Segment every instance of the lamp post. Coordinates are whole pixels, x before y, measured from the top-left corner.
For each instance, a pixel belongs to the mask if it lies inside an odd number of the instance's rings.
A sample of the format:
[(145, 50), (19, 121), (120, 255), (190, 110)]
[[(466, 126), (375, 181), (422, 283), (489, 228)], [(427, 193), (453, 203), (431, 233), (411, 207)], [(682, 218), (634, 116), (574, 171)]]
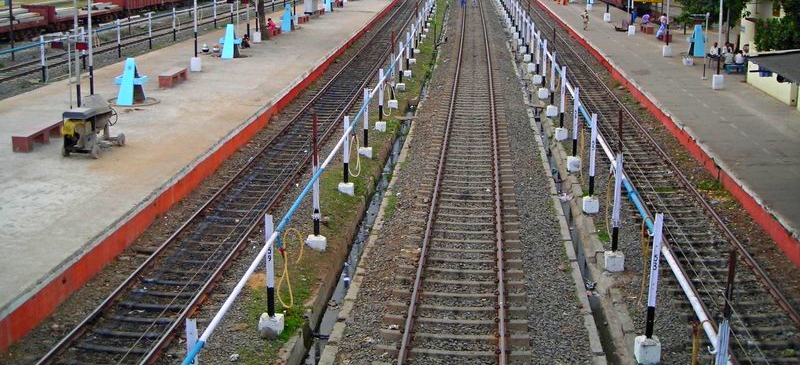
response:
[(198, 56), (198, 41), (197, 20), (197, 0), (193, 0), (193, 15), (194, 13), (193, 20), (194, 42), (194, 57), (197, 58)]
[(88, 26), (88, 31), (89, 65), (88, 64), (89, 71), (90, 95), (94, 95), (93, 62), (93, 45), (92, 22), (92, 0), (88, 0), (87, 4), (88, 14), (87, 18)]

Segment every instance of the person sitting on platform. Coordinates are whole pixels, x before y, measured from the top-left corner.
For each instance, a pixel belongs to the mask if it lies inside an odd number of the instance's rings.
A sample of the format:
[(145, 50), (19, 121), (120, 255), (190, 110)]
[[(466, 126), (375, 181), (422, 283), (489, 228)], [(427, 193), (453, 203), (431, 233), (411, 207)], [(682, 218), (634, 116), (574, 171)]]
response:
[(267, 23), (267, 27), (270, 32), (276, 29), (276, 25), (271, 18), (268, 18)]
[(723, 58), (724, 56), (724, 63), (725, 65), (729, 65), (734, 64), (734, 54), (731, 52), (727, 52), (729, 53), (724, 53)]
[(249, 39), (250, 41), (249, 35), (245, 34), (242, 39), (241, 42), (241, 48), (245, 49), (250, 47)]
[(746, 61), (745, 56), (744, 58), (743, 51), (741, 50), (737, 50), (734, 56), (734, 63), (737, 65), (744, 65)]
[(650, 23), (650, 21), (651, 17), (649, 13), (645, 13), (641, 18), (641, 23), (642, 25), (646, 25)]
[(663, 40), (666, 30), (666, 24), (664, 23), (662, 23), (659, 28), (656, 34), (656, 38), (659, 40)]
[(712, 59), (715, 59), (719, 57), (719, 52), (720, 50), (717, 42), (714, 42), (713, 46), (710, 48), (708, 53), (707, 56), (708, 57)]

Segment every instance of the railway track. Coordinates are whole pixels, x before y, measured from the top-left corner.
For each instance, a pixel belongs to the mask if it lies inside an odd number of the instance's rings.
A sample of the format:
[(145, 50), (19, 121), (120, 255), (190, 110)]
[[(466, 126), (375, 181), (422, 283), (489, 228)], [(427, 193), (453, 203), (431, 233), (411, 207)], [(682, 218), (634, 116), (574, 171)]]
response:
[(321, 138), (339, 132), (334, 128), (363, 93), (363, 88), (386, 59), (390, 48), (390, 34), (406, 27), (414, 11), (414, 1), (405, 1), (398, 6), (358, 42), (362, 46), (354, 51), (345, 53), (344, 65), (336, 74), (323, 76), (320, 89), (308, 100), (293, 104), (285, 113), (295, 116), (257, 155), (201, 207), (169, 238), (120, 286), (80, 324), (55, 346), (39, 363), (152, 363), (170, 342), (176, 331), (213, 288), (216, 281), (257, 227), (265, 213), (279, 201), (283, 193), (310, 164), (312, 109), (317, 113)]
[[(558, 62), (567, 65), (569, 82), (580, 87), (581, 102), (598, 115), (599, 131), (612, 146), (614, 153), (624, 153), (625, 172), (637, 190), (651, 218), (656, 212), (665, 214), (664, 231), (669, 249), (678, 257), (684, 273), (691, 281), (711, 320), (722, 319), (728, 259), (732, 250), (737, 250), (739, 257), (739, 266), (734, 283), (735, 297), (733, 303), (732, 333), (730, 347), (733, 356), (740, 364), (771, 364), (796, 363), (797, 357), (785, 357), (785, 349), (800, 348), (800, 317), (797, 312), (800, 307), (800, 289), (791, 283), (781, 287), (770, 278), (751, 255), (747, 247), (693, 185), (669, 155), (658, 144), (648, 128), (615, 96), (598, 74), (584, 59), (592, 58), (552, 20), (537, 9), (532, 9), (533, 21), (551, 46), (558, 51)], [(687, 308), (687, 317), (693, 318), (682, 290), (673, 282), (669, 289), (677, 306)], [(621, 151), (618, 139), (620, 114), (624, 117)], [(608, 171), (608, 160), (601, 158), (603, 164), (596, 171)], [(782, 284), (793, 280), (780, 280)]]
[[(128, 27), (123, 25), (120, 40), (120, 47), (116, 43), (116, 34), (113, 35), (114, 40), (109, 42), (102, 42), (99, 46), (95, 45), (93, 54), (97, 57), (106, 54), (120, 53), (143, 43), (156, 42), (161, 39), (174, 36), (180, 38), (187, 34), (191, 35), (193, 31), (192, 18), (181, 21), (175, 35), (171, 24), (172, 18), (162, 18), (153, 21), (152, 37), (148, 36), (146, 30), (141, 34), (130, 34)], [(42, 71), (39, 47), (18, 52), (20, 56), (18, 61), (0, 69), (0, 82), (10, 82), (34, 75), (39, 75)], [(69, 71), (66, 67), (70, 61), (66, 60), (68, 55), (66, 51), (57, 51), (47, 50), (52, 53), (46, 56), (48, 80), (55, 79), (67, 75)], [(207, 9), (198, 11), (198, 35), (204, 26), (220, 22), (224, 23), (228, 21), (232, 13), (227, 7), (221, 7), (217, 15), (217, 21), (213, 18), (213, 14)], [(86, 72), (86, 55), (81, 56), (82, 72)], [(240, 9), (239, 14), (243, 13), (244, 9)], [(152, 43), (148, 46), (152, 50)], [(295, 0), (290, 3), (294, 4)]]
[(430, 142), (442, 148), (437, 160), (425, 165), (430, 196), (425, 217), (418, 217), (422, 227), (418, 248), (417, 266), (402, 266), (396, 278), (395, 301), (387, 305), (382, 336), (390, 343), (378, 345), (378, 349), (397, 357), (396, 364), (429, 364), (442, 363), (475, 364), (498, 363), (529, 363), (531, 354), (521, 257), (517, 211), (513, 194), (513, 185), (505, 120), (496, 107), (491, 50), (485, 24), (483, 7), (466, 7), (459, 11), (460, 28), (458, 54), (453, 78), (441, 89), (450, 91), (450, 104), (442, 108), (440, 133)]

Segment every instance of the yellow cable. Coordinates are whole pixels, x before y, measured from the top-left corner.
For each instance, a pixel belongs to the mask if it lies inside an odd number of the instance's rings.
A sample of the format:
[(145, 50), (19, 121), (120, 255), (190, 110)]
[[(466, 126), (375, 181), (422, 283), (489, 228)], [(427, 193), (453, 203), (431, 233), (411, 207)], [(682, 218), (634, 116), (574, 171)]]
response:
[[(389, 83), (387, 78), (387, 83), (386, 81), (387, 86), (384, 87), (385, 95), (384, 100), (386, 100), (388, 104), (388, 100), (392, 100), (390, 98), (391, 93), (389, 92), (389, 88), (390, 89), (394, 90), (394, 87)], [(384, 112), (383, 115), (385, 117), (390, 117), (392, 112), (391, 108), (389, 108), (387, 104), (387, 107), (388, 108), (384, 108), (384, 110), (389, 110), (389, 112), (388, 113)]]
[(643, 298), (645, 289), (645, 283), (647, 280), (647, 275), (649, 271), (648, 263), (649, 253), (649, 235), (648, 235), (645, 221), (643, 221), (641, 227), (641, 234), (642, 252), (643, 266), (642, 268), (643, 272), (640, 291), (639, 297), (637, 302), (641, 307), (641, 299)]
[[(355, 154), (356, 158), (356, 171), (358, 171), (354, 174), (350, 168), (349, 164), (348, 167), (348, 173), (353, 177), (357, 177), (359, 176), (361, 171), (360, 156), (358, 152), (359, 147), (359, 141), (356, 133), (351, 138), (350, 148), (352, 154), (352, 149), (354, 145), (356, 148)], [(355, 140), (355, 143), (353, 143), (353, 140)]]
[[(283, 265), (283, 272), (276, 286), (276, 296), (285, 309), (293, 307), (294, 303), (293, 293), (288, 268), (288, 239), (290, 233), (294, 233), (295, 237), (296, 237), (300, 247), (300, 252), (295, 262), (296, 265), (302, 258), (304, 251), (303, 236), (301, 232), (293, 228), (291, 228), (283, 233), (282, 239), (284, 243), (284, 250), (282, 251)], [(285, 277), (289, 294), (289, 304), (287, 305), (283, 300), (281, 296), (281, 288)]]

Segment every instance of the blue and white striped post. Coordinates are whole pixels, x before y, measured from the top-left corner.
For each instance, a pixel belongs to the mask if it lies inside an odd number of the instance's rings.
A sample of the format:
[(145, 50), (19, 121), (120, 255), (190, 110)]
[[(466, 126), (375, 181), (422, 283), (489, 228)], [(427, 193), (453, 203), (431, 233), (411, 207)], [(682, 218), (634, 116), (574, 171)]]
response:
[(662, 240), (663, 213), (656, 214), (655, 223), (653, 229), (653, 242), (651, 258), (646, 327), (645, 335), (636, 337), (634, 347), (634, 355), (637, 362), (644, 364), (653, 364), (660, 363), (661, 344), (657, 337), (653, 335), (654, 320), (656, 303), (658, 278), (660, 266), (660, 255)]

